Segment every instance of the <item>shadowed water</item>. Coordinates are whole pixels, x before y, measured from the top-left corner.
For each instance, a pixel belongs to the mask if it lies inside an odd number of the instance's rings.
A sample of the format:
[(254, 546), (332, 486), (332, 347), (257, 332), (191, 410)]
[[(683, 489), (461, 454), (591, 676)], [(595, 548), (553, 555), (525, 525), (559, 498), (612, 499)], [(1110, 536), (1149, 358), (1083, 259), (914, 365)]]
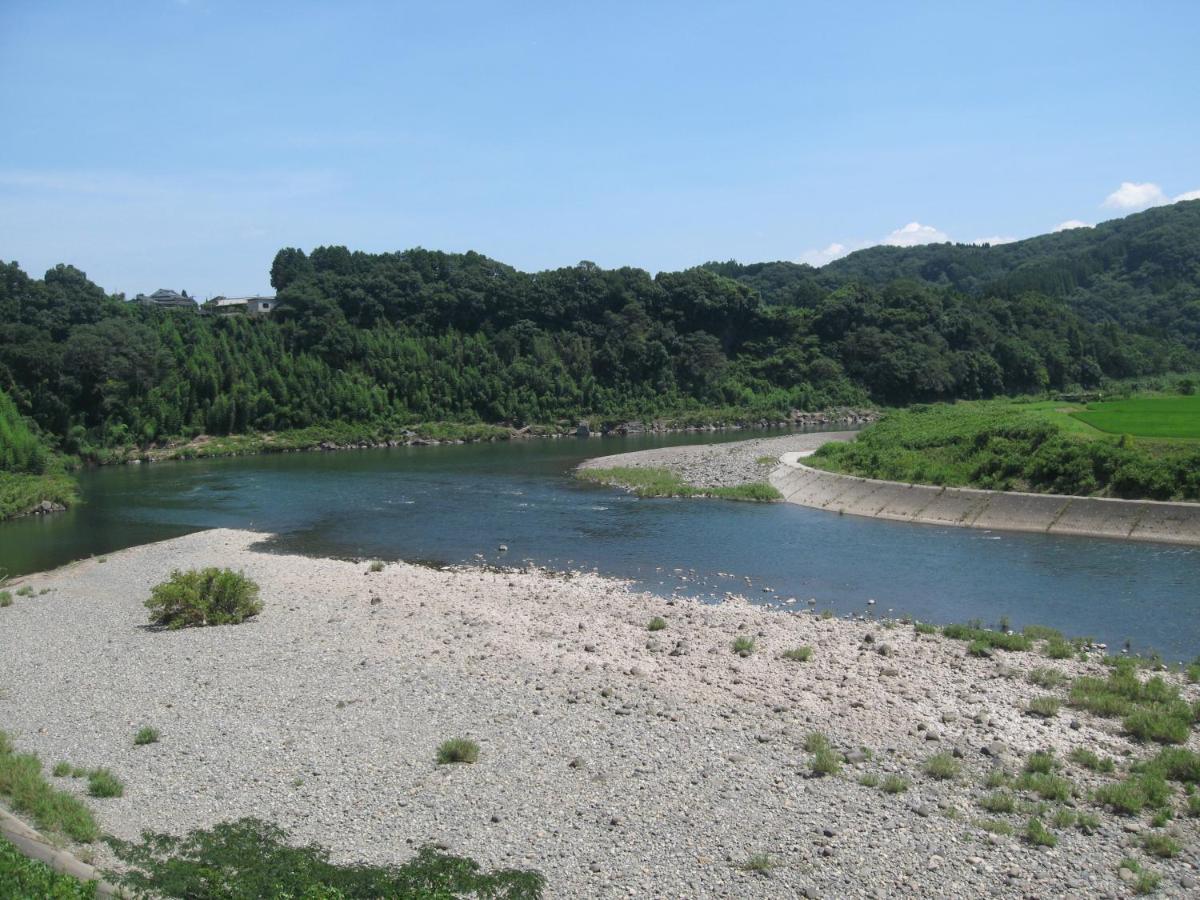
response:
[(770, 604), (796, 596), (794, 609), (831, 608), (838, 613), (906, 614), (938, 622), (1009, 618), (1015, 628), (1032, 621), (1101, 640), (1116, 648), (1129, 639), (1136, 650), (1156, 649), (1171, 661), (1200, 655), (1200, 549), (923, 526), (843, 516), (784, 504), (763, 505), (701, 500), (646, 500), (573, 480), (569, 470), (586, 457), (656, 446), (735, 439), (743, 434), (579, 440), (575, 439), (268, 456), (107, 468), (82, 474), (83, 505), (64, 514), (0, 524), (0, 566), (15, 574), (43, 570), (75, 559), (219, 525), (278, 533), (273, 550), (345, 557), (470, 562), (480, 553), (490, 562), (599, 570), (658, 592), (720, 596), (731, 590)]

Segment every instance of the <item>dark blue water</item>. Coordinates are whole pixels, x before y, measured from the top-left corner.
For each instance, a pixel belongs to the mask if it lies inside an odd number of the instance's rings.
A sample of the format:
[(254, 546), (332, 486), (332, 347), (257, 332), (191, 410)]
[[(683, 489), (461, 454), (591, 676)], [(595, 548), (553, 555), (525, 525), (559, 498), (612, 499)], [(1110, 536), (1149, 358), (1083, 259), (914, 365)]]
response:
[(699, 500), (645, 500), (573, 480), (569, 471), (583, 458), (626, 450), (735, 437), (679, 435), (620, 439), (564, 440), (285, 455), (108, 468), (83, 474), (84, 505), (62, 515), (0, 524), (0, 566), (15, 574), (49, 568), (69, 560), (218, 525), (276, 532), (275, 550), (345, 557), (470, 562), (480, 553), (490, 562), (597, 569), (659, 592), (720, 596), (730, 589), (771, 604), (795, 596), (804, 610), (810, 598), (838, 613), (906, 614), (937, 622), (1010, 619), (1014, 627), (1033, 622), (1096, 638), (1116, 649), (1129, 639), (1137, 651), (1157, 650), (1172, 661), (1200, 655), (1200, 549), (1077, 538), (985, 532), (874, 521), (780, 504), (763, 505)]

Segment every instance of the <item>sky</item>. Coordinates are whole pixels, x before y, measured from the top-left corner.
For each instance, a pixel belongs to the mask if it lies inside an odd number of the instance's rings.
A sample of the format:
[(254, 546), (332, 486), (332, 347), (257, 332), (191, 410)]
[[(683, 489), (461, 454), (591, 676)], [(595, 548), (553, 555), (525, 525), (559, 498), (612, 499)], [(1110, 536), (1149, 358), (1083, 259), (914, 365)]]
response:
[(341, 244), (360, 250), (475, 250), (527, 271), (572, 265), (582, 260), (661, 272), (714, 260), (823, 262), (870, 244), (1014, 239), (1109, 219), (1200, 192), (1200, 2), (875, 3), (729, 2), (301, 2), (0, 0), (0, 256), (37, 276), (59, 262), (74, 264), (108, 290), (134, 294), (168, 286), (200, 297), (268, 292), (270, 263), (279, 248)]

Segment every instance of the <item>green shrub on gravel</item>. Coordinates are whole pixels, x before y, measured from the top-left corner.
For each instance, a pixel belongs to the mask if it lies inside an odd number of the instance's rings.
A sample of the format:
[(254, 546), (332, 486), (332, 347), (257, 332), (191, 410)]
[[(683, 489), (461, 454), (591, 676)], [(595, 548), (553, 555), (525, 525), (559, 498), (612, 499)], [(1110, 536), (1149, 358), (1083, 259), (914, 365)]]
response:
[(116, 776), (107, 769), (102, 768), (91, 771), (88, 776), (88, 792), (90, 796), (98, 798), (113, 798), (123, 796), (124, 786)]
[(1184, 744), (1190, 735), (1192, 720), (1192, 711), (1185, 702), (1180, 701), (1172, 704), (1157, 704), (1136, 709), (1123, 718), (1122, 725), (1126, 732), (1139, 741), (1151, 741), (1167, 744)]
[(744, 636), (740, 636), (734, 640), (732, 646), (733, 652), (744, 658), (749, 656), (755, 651), (755, 642), (753, 638)]
[(1021, 634), (1011, 634), (997, 631), (993, 631), (970, 625), (951, 624), (944, 627), (941, 632), (948, 638), (981, 643), (989, 647), (1011, 651), (1029, 650), (1034, 643), (1028, 636)]
[(211, 567), (201, 570), (173, 571), (169, 580), (154, 587), (145, 605), (151, 612), (151, 624), (172, 629), (191, 627), (240, 623), (258, 614), (262, 608), (258, 585), (240, 572)]
[(55, 765), (52, 770), (52, 775), (55, 777), (67, 777), (72, 774), (73, 768), (69, 763), (63, 761), (56, 764)]
[(1200, 683), (1200, 656), (1186, 667), (1186, 678), (1188, 682), (1193, 684)]
[(142, 746), (158, 742), (160, 738), (159, 732), (151, 726), (142, 726), (134, 736), (134, 746)]
[(1124, 730), (1137, 739), (1168, 743), (1185, 743), (1196, 718), (1196, 710), (1180, 697), (1179, 689), (1169, 684), (1160, 676), (1154, 676), (1143, 682), (1139, 679), (1137, 661), (1119, 658), (1114, 664), (1108, 678), (1080, 677), (1072, 683), (1068, 702), (1073, 706), (1103, 717), (1122, 718)]
[(995, 814), (1012, 814), (1016, 808), (1016, 802), (1014, 796), (1006, 791), (998, 791), (985, 796), (979, 800), (979, 805), (986, 810)]
[(1040, 773), (1025, 773), (1016, 782), (1016, 788), (1023, 791), (1034, 793), (1044, 800), (1060, 802), (1068, 800), (1074, 792), (1074, 785), (1069, 781), (1058, 776)]
[(370, 563), (369, 572), (374, 573), (378, 573), (384, 571), (385, 565), (381, 560), (375, 560)]
[(1162, 775), (1157, 773), (1137, 773), (1131, 775), (1122, 781), (1100, 787), (1093, 793), (1093, 801), (1098, 805), (1111, 807), (1119, 814), (1130, 816), (1137, 815), (1147, 808), (1155, 809), (1163, 807), (1169, 802), (1171, 790)]
[(1005, 836), (1010, 836), (1014, 833), (1012, 827), (1007, 821), (996, 819), (975, 820), (974, 824), (983, 830), (990, 833)]
[(1059, 687), (1067, 683), (1070, 679), (1064, 673), (1057, 669), (1045, 667), (1032, 669), (1026, 677), (1029, 682), (1037, 686), (1048, 689)]
[(1060, 630), (1046, 626), (1037, 624), (1027, 624), (1022, 629), (1022, 633), (1031, 640), (1035, 641), (1039, 640), (1065, 642), (1066, 638)]
[(813, 651), (810, 646), (800, 646), (800, 647), (789, 649), (781, 654), (782, 659), (790, 661), (805, 662), (809, 661), (812, 655)]
[(129, 870), (114, 880), (137, 895), (214, 900), (268, 897), (301, 900), (365, 900), (382, 897), (397, 900), (427, 898), (477, 897), (498, 900), (536, 900), (544, 895), (545, 879), (539, 872), (511, 869), (483, 872), (474, 860), (444, 854), (427, 846), (402, 866), (333, 865), (327, 851), (317, 845), (292, 846), (285, 831), (257, 819), (244, 819), (193, 831), (183, 837), (146, 833), (139, 844), (109, 838), (108, 844)]
[(926, 635), (936, 634), (938, 631), (938, 627), (930, 623), (920, 622), (914, 622), (914, 629), (916, 633)]
[(1028, 714), (1044, 718), (1054, 718), (1058, 713), (1061, 705), (1058, 698), (1048, 695), (1043, 695), (1030, 700), (1027, 709)]
[(813, 731), (806, 735), (804, 746), (805, 750), (811, 753), (814, 753), (822, 749), (831, 749), (831, 744), (827, 736), (820, 732)]
[(837, 775), (841, 769), (841, 761), (840, 754), (828, 747), (823, 747), (814, 751), (810, 764), (812, 773), (817, 776)]
[(901, 776), (892, 774), (888, 776), (881, 785), (881, 790), (889, 794), (897, 794), (905, 792), (909, 789), (910, 782)]
[(962, 769), (959, 763), (950, 753), (938, 753), (928, 759), (924, 766), (925, 773), (931, 777), (940, 780), (948, 780), (956, 778)]
[(1146, 869), (1135, 859), (1131, 857), (1124, 857), (1118, 865), (1118, 870), (1127, 869), (1135, 874), (1136, 878), (1132, 885), (1135, 894), (1142, 895), (1153, 893), (1160, 886), (1161, 876), (1152, 870)]
[(1064, 641), (1058, 640), (1053, 640), (1047, 642), (1043, 650), (1044, 655), (1049, 658), (1058, 660), (1069, 659), (1075, 655), (1076, 650), (1072, 645)]
[(1052, 752), (1036, 751), (1028, 756), (1024, 765), (1024, 771), (1027, 773), (1050, 774), (1058, 767), (1058, 763)]
[(99, 828), (90, 810), (75, 796), (65, 791), (55, 789), (44, 779), (41, 762), (36, 755), (15, 753), (7, 734), (0, 730), (0, 796), (6, 797), (14, 812), (29, 816), (39, 830), (51, 834), (60, 834), (79, 842), (89, 842), (99, 837)]
[(438, 747), (436, 757), (438, 765), (451, 764), (474, 764), (478, 759), (480, 749), (478, 744), (468, 739), (460, 738), (445, 741)]
[(1168, 747), (1162, 749), (1157, 755), (1134, 765), (1132, 770), (1139, 773), (1157, 774), (1166, 779), (1190, 785), (1200, 784), (1200, 753), (1178, 747)]
[(766, 853), (754, 853), (738, 866), (744, 871), (757, 872), (763, 874), (767, 874), (774, 868), (776, 864), (772, 857)]
[(880, 777), (874, 773), (864, 773), (858, 777), (858, 784), (871, 788), (877, 787), (880, 783)]
[(12, 605), (13, 601), (11, 592), (4, 590), (6, 591), (0, 591), (0, 608), (8, 607)]
[(1179, 843), (1168, 835), (1160, 833), (1148, 833), (1142, 836), (1142, 848), (1149, 854), (1161, 858), (1172, 858), (1178, 855), (1182, 849)]
[(1057, 843), (1057, 838), (1053, 833), (1046, 829), (1039, 819), (1033, 818), (1028, 821), (1025, 833), (1025, 837), (1028, 842), (1036, 846), (1054, 847)]
[(96, 882), (83, 883), (69, 876), (57, 873), (45, 864), (26, 857), (12, 844), (0, 836), (0, 897), (22, 900), (26, 898), (41, 900), (93, 900), (97, 895)]
[(1071, 761), (1091, 771), (1104, 774), (1110, 774), (1115, 771), (1115, 763), (1111, 758), (1101, 757), (1094, 752), (1083, 748), (1074, 748), (1068, 757)]
[(647, 623), (647, 630), (653, 632), (664, 630), (667, 626), (666, 622), (663, 618), (655, 616)]
[(1076, 816), (1076, 827), (1085, 834), (1090, 835), (1096, 833), (1100, 828), (1100, 820), (1095, 814), (1080, 812)]

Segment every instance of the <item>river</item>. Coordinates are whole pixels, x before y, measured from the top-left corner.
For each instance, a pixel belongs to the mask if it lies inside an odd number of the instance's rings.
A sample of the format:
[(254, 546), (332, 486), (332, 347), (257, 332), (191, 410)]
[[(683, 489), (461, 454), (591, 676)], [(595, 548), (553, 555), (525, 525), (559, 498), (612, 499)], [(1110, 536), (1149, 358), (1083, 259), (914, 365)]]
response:
[(559, 569), (595, 569), (660, 593), (718, 598), (732, 590), (763, 604), (798, 598), (792, 609), (831, 609), (839, 615), (910, 615), (924, 620), (1041, 623), (1106, 642), (1116, 651), (1128, 640), (1136, 652), (1158, 651), (1168, 660), (1192, 660), (1200, 651), (1200, 548), (933, 527), (841, 516), (786, 504), (749, 504), (702, 500), (644, 499), (573, 480), (570, 469), (587, 457), (658, 446), (737, 439), (743, 433), (551, 440), (277, 455), (103, 468), (81, 474), (83, 504), (64, 514), (0, 523), (0, 567), (13, 575), (48, 569), (69, 561), (215, 526), (259, 529), (279, 535), (269, 546), (280, 551), (345, 557), (454, 563), (479, 560), (515, 566), (527, 561)]

